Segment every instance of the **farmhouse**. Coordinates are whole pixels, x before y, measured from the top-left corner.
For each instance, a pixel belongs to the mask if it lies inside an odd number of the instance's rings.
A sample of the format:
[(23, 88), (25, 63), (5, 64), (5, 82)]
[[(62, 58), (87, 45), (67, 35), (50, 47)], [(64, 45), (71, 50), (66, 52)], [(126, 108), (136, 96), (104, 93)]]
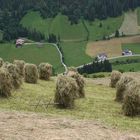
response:
[(127, 49), (123, 51), (122, 54), (124, 56), (128, 56), (126, 55), (130, 56), (133, 55), (132, 51)]
[(100, 53), (97, 57), (97, 61), (99, 62), (102, 62), (106, 60), (107, 58), (107, 54), (103, 53), (101, 55)]
[(16, 48), (21, 48), (25, 41), (22, 39), (17, 39), (16, 42)]

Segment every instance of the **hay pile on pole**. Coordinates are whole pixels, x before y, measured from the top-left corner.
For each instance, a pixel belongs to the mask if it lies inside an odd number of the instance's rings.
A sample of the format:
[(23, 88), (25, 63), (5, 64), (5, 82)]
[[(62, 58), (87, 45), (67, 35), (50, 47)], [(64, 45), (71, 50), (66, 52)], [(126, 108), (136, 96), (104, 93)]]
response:
[(10, 75), (8, 71), (6, 71), (8, 70), (4, 68), (0, 68), (0, 96), (4, 97), (8, 97), (11, 96), (11, 92), (13, 87), (12, 86), (11, 76)]
[(131, 81), (135, 80), (133, 78), (127, 75), (123, 75), (119, 81), (118, 82), (116, 86), (116, 91), (117, 89), (116, 94), (116, 99), (115, 100), (119, 102), (122, 102), (124, 99), (125, 94), (128, 87), (128, 85)]
[(78, 97), (80, 98), (84, 98), (85, 96), (85, 92), (84, 88), (85, 84), (84, 78), (77, 72), (73, 71), (68, 71), (67, 76), (74, 78), (77, 84), (78, 88)]
[(123, 74), (118, 71), (113, 71), (111, 74), (111, 79), (110, 86), (113, 88), (115, 88), (117, 83), (120, 79), (122, 75)]
[(41, 63), (39, 66), (39, 75), (40, 79), (45, 80), (50, 80), (50, 78), (52, 74), (52, 65), (51, 65), (47, 63)]
[(74, 108), (75, 104), (75, 98), (77, 95), (76, 96), (77, 92), (77, 85), (76, 81), (72, 78), (67, 76), (60, 75), (57, 80), (56, 87), (55, 99), (54, 100), (56, 104), (57, 102), (57, 107), (62, 108), (67, 108), (71, 109)]
[(0, 67), (2, 67), (4, 63), (3, 59), (1, 57), (0, 59)]
[(134, 80), (132, 81), (128, 84), (128, 89), (127, 87), (126, 93), (127, 93), (124, 98), (123, 107), (122, 106), (125, 115), (128, 116), (133, 116), (131, 117), (138, 115), (140, 115), (140, 83), (138, 83), (138, 82)]
[(36, 65), (32, 64), (25, 64), (24, 69), (24, 76), (25, 82), (30, 83), (36, 84), (38, 80), (39, 75), (38, 74), (38, 70)]
[(13, 88), (16, 89), (20, 88), (20, 87), (22, 83), (22, 78), (19, 74), (19, 70), (16, 65), (8, 63), (10, 64), (6, 65), (6, 67), (8, 71), (10, 74), (12, 81)]
[(19, 73), (23, 78), (24, 76), (24, 69), (25, 61), (21, 60), (14, 60), (13, 64), (14, 64), (18, 67), (19, 71)]

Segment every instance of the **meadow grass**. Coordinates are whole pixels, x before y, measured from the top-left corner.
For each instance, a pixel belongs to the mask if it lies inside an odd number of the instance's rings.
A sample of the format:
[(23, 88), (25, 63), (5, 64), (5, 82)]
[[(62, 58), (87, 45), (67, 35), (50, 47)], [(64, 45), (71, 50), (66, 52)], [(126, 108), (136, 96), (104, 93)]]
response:
[[(86, 25), (89, 31), (90, 35), (89, 40), (102, 40), (103, 38), (103, 36), (107, 36), (112, 34), (116, 32), (115, 31), (119, 29), (122, 24), (122, 23), (124, 19), (124, 15), (121, 16), (113, 18), (108, 18), (104, 20), (96, 20), (92, 22), (86, 21), (85, 22)], [(102, 24), (102, 27), (100, 27), (100, 24)]]
[(137, 12), (138, 22), (139, 27), (140, 25), (140, 8), (137, 8)]
[(53, 99), (55, 94), (55, 79), (57, 78), (52, 78), (51, 81), (39, 81), (36, 85), (24, 83), (20, 89), (12, 93), (12, 97), (8, 99), (0, 98), (0, 108), (6, 110), (28, 111), (33, 112), (38, 112), (57, 117), (70, 117), (78, 119), (80, 119), (95, 120), (103, 123), (109, 126), (110, 126), (124, 130), (128, 130), (140, 132), (140, 121), (139, 117), (132, 118), (126, 117), (122, 114), (121, 104), (114, 101), (115, 97), (115, 89), (113, 89), (109, 87), (99, 85), (95, 85), (89, 80), (85, 80), (87, 81), (85, 89), (86, 94), (86, 98), (84, 99), (80, 99), (76, 100), (76, 105), (74, 109), (72, 110), (58, 109), (53, 106), (52, 105), (48, 106), (47, 111), (44, 107), (38, 106), (36, 110), (34, 105), (37, 104), (40, 99), (46, 103), (48, 103), (51, 99), (53, 103)]
[(70, 42), (66, 42), (68, 43), (62, 43), (60, 44), (64, 53), (65, 63), (69, 66), (79, 66), (90, 62), (93, 61), (93, 58), (92, 58), (85, 53), (85, 49), (87, 42), (74, 42), (76, 43)]
[(30, 30), (34, 30), (35, 29), (40, 32), (44, 34), (46, 38), (48, 38), (50, 26), (51, 26), (52, 19), (48, 18), (49, 19), (43, 19), (40, 14), (40, 12), (31, 11), (27, 13), (22, 19), (20, 23), (22, 26)]
[(126, 72), (133, 71), (135, 72), (140, 71), (140, 63), (132, 63), (130, 64), (125, 64), (121, 65), (123, 64), (117, 65), (113, 65), (113, 70), (122, 70)]
[(29, 63), (33, 63), (38, 65), (39, 64), (42, 62), (47, 62), (51, 64), (54, 68), (56, 73), (59, 73), (64, 71), (64, 69), (60, 62), (60, 58), (59, 54), (54, 46), (50, 45), (44, 45), (40, 48), (36, 45), (30, 45), (24, 46), (21, 48), (15, 48), (15, 45), (11, 43), (0, 44), (0, 57), (2, 57), (5, 61), (14, 62), (12, 61), (16, 59), (20, 59), (24, 60)]
[(122, 50), (123, 50), (127, 49), (132, 51), (132, 52), (136, 54), (140, 54), (140, 43), (134, 43), (130, 44), (122, 44)]

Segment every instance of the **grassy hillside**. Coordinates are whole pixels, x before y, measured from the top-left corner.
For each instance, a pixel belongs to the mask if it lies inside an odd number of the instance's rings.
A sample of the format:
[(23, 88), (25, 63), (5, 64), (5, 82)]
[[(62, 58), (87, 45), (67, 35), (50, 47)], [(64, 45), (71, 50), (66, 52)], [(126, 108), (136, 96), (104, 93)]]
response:
[(71, 25), (71, 23), (68, 19), (68, 17), (60, 14), (56, 16), (53, 20), (51, 26), (50, 32), (52, 33), (60, 36), (61, 40), (85, 40), (86, 36), (87, 38), (87, 33), (84, 27), (83, 26), (82, 22), (80, 20), (78, 24), (75, 24)]
[(137, 12), (138, 20), (138, 24), (140, 27), (140, 8), (137, 8)]
[(140, 43), (133, 43), (131, 44), (122, 44), (122, 50), (128, 49), (132, 51), (132, 52), (136, 54), (140, 54)]
[[(112, 34), (117, 30), (119, 29), (123, 21), (124, 17), (125, 16), (121, 16), (119, 17), (113, 18), (109, 18), (105, 20), (99, 21), (101, 20), (96, 20), (93, 22), (91, 22), (85, 21), (85, 23), (89, 31), (90, 35), (89, 39), (92, 40), (99, 40), (103, 38), (103, 36), (111, 35)], [(102, 25), (100, 28), (100, 24)]]
[(52, 19), (43, 19), (40, 14), (41, 13), (37, 12), (32, 11), (28, 13), (27, 13), (22, 19), (20, 23), (25, 27), (28, 29), (32, 30), (35, 29), (38, 31), (39, 31), (44, 34), (45, 34), (46, 38), (48, 37), (49, 33), (50, 26), (52, 21)]
[(85, 53), (85, 47), (87, 43), (88, 42), (76, 42), (78, 43), (74, 42), (76, 43), (68, 42), (70, 43), (61, 43), (61, 46), (63, 50), (66, 64), (69, 66), (78, 66), (84, 64), (85, 64), (92, 61), (93, 59), (87, 55)]
[(78, 24), (72, 25), (71, 24), (66, 16), (60, 15), (62, 14), (57, 15), (54, 19), (44, 19), (41, 17), (39, 12), (32, 12), (34, 11), (30, 12), (26, 15), (25, 15), (21, 21), (21, 24), (25, 27), (30, 29), (30, 30), (35, 28), (36, 30), (41, 32), (45, 34), (46, 36), (47, 37), (49, 33), (53, 33), (58, 36), (59, 35), (62, 41), (63, 40), (84, 40), (86, 38), (87, 34), (87, 33), (84, 27), (83, 26), (82, 22), (80, 20)]
[(56, 72), (62, 72), (63, 70), (63, 68), (60, 62), (59, 54), (58, 53), (55, 47), (50, 45), (45, 45), (41, 48), (38, 48), (37, 45), (31, 45), (25, 46), (22, 48), (17, 49), (14, 44), (0, 44), (0, 57), (2, 57), (5, 61), (9, 61), (11, 62), (15, 59), (22, 59), (26, 61), (27, 62), (34, 63), (38, 65), (39, 63), (44, 62), (48, 62), (53, 65), (54, 68)]
[[(34, 11), (30, 12), (26, 15), (25, 15), (21, 21), (21, 23), (23, 26), (31, 29), (35, 28), (36, 30), (40, 31), (46, 35), (47, 37), (48, 33), (53, 33), (57, 35), (60, 35), (61, 40), (86, 40), (88, 32), (87, 31), (81, 20), (79, 20), (79, 22), (80, 23), (71, 25), (71, 23), (68, 19), (68, 17), (60, 14), (55, 17), (56, 18), (50, 19), (44, 19), (41, 17), (39, 12), (32, 12)], [(113, 18), (109, 18), (105, 20), (99, 21), (101, 20), (96, 20), (93, 22), (91, 22), (85, 21), (85, 25), (86, 25), (88, 30), (90, 34), (89, 39), (92, 40), (97, 40), (102, 39), (104, 35), (110, 35), (116, 31), (121, 25), (123, 21), (123, 17), (125, 16), (119, 16), (121, 17)], [(102, 23), (102, 27), (99, 27), (100, 23)]]
[(93, 81), (88, 80), (85, 89), (86, 95), (86, 99), (80, 99), (76, 100), (76, 106), (73, 110), (69, 110), (57, 109), (53, 106), (48, 106), (47, 110), (40, 106), (36, 109), (34, 108), (36, 107), (31, 105), (38, 103), (40, 99), (46, 103), (51, 99), (53, 100), (55, 92), (54, 93), (55, 87), (55, 79), (50, 80), (52, 81), (47, 82), (43, 81), (39, 81), (37, 85), (28, 84), (24, 83), (21, 89), (17, 90), (18, 91), (13, 92), (13, 96), (8, 100), (3, 98), (0, 98), (0, 108), (3, 109), (7, 109), (20, 111), (43, 112), (49, 115), (61, 116), (78, 118), (83, 119), (85, 119), (96, 120), (105, 124), (109, 126), (116, 127), (120, 129), (131, 130), (139, 132), (140, 130), (140, 121), (139, 117), (130, 118), (123, 115), (121, 107), (121, 104), (114, 101), (115, 97), (115, 89), (113, 89), (109, 87), (97, 85), (93, 85)]

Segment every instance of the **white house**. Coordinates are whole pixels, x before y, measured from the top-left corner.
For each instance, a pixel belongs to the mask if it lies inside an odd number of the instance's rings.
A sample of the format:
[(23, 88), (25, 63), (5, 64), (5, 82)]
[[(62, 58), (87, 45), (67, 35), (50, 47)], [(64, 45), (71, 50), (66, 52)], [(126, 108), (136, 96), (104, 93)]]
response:
[(97, 55), (97, 61), (100, 62), (105, 62), (103, 61), (107, 60), (107, 55), (104, 53)]
[(22, 45), (26, 42), (22, 39), (17, 39), (16, 42), (16, 48), (22, 47)]
[(122, 54), (124, 56), (128, 56), (126, 55), (130, 56), (133, 55), (132, 51), (127, 49), (123, 51)]

